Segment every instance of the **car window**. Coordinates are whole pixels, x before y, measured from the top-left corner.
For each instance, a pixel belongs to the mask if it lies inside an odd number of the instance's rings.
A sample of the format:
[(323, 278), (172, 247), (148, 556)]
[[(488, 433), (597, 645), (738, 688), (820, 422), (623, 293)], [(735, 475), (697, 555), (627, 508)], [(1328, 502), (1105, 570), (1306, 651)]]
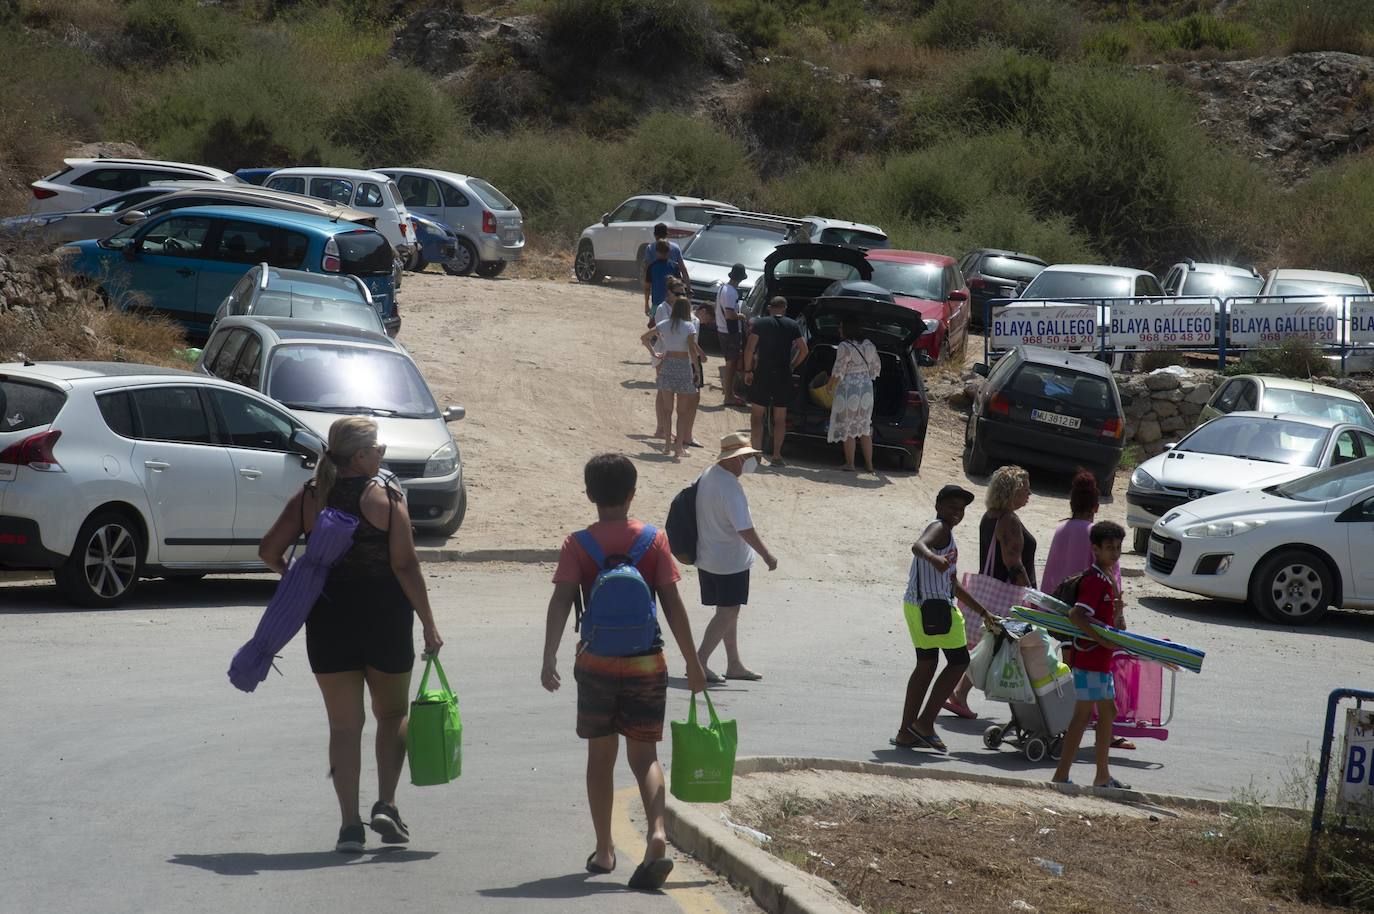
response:
[(11, 378), (0, 380), (0, 432), (13, 432), (50, 424), (54, 420), (67, 398), (63, 392), (47, 386)]
[(1166, 294), (1176, 294), (1180, 292), (1182, 286), (1183, 274), (1179, 267), (1173, 267), (1166, 275), (1162, 283), (1162, 286)]
[(1322, 417), (1353, 424), (1358, 424), (1373, 428), (1368, 409), (1360, 402), (1330, 396), (1314, 391), (1295, 390), (1269, 387), (1264, 390), (1262, 409), (1266, 412), (1289, 413)]
[(144, 439), (199, 444), (211, 444), (212, 440), (208, 419), (197, 388), (189, 385), (138, 389), (131, 392), (137, 414), (140, 437)]
[(224, 443), (231, 447), (292, 452), (291, 438), (296, 427), (289, 418), (255, 399), (230, 391), (215, 389), (210, 394), (216, 405), (223, 423)]
[(667, 210), (667, 205), (660, 201), (643, 199), (636, 209), (631, 221), (642, 222), (656, 221)]
[(360, 276), (390, 274), (394, 265), (394, 253), (387, 239), (375, 230), (363, 229), (343, 233), (334, 236), (341, 263), (340, 273)]
[(305, 178), (298, 176), (282, 176), (271, 179), (266, 186), (270, 189), (305, 195)]
[(228, 338), (229, 333), (224, 331), (215, 331), (210, 337), (202, 353), (201, 364), (206, 372), (214, 373), (213, 367), (220, 351)]
[(72, 185), (111, 191), (117, 191), (130, 190), (141, 186), (134, 171), (130, 169), (96, 168), (72, 180)]
[(1352, 461), (1336, 467), (1325, 469), (1273, 487), (1272, 491), (1281, 497), (1308, 502), (1324, 501), (1353, 494), (1374, 485), (1374, 461)]
[(1177, 445), (1175, 451), (1213, 454), (1294, 466), (1316, 467), (1324, 451), (1329, 429), (1301, 422), (1249, 416), (1230, 415), (1220, 417), (1197, 428)]
[(1129, 277), (1085, 272), (1055, 271), (1041, 271), (1031, 282), (1024, 292), (1022, 297), (1030, 299), (1099, 298), (1123, 298), (1132, 296), (1133, 284)]
[(152, 226), (142, 237), (139, 249), (144, 253), (186, 258), (199, 258), (205, 255), (205, 245), (212, 226), (212, 221), (209, 217), (173, 215)]
[(777, 262), (774, 268), (774, 278), (805, 277), (818, 277), (834, 280), (857, 280), (861, 278), (859, 272), (854, 266), (836, 261), (807, 258), (795, 258)]
[(1182, 275), (1184, 280), (1175, 292), (1192, 296), (1245, 297), (1257, 295), (1263, 286), (1263, 281), (1260, 277), (1249, 275), (1240, 275), (1210, 272), (1193, 272)]
[(136, 205), (164, 194), (163, 190), (145, 189), (126, 193), (106, 201), (98, 206), (91, 209), (92, 212), (107, 214), (120, 213)]
[(447, 181), (441, 182), (440, 186), (443, 198), (443, 206), (448, 207), (459, 208), (468, 206), (469, 202), (467, 198), (459, 187)]
[(823, 229), (818, 239), (820, 243), (834, 244), (873, 249), (883, 249), (890, 246), (886, 236), (871, 233), (856, 229), (831, 227)]
[(260, 374), (261, 343), (257, 335), (250, 333), (230, 373), (228, 380), (241, 385), (256, 389)]
[(127, 392), (116, 392), (97, 396), (97, 405), (107, 426), (113, 433), (132, 440), (137, 437), (132, 402)]
[(353, 183), (345, 179), (337, 178), (311, 178), (309, 196), (329, 200), (342, 205), (350, 205), (353, 197)]
[(357, 207), (376, 208), (383, 206), (384, 200), (381, 189), (376, 183), (365, 182), (359, 185), (354, 203)]
[(704, 225), (709, 221), (714, 208), (700, 205), (686, 205), (678, 204), (674, 210), (674, 221), (698, 225)]
[(1100, 415), (1115, 415), (1115, 405), (1108, 382), (1105, 378), (1078, 372), (1064, 367), (1026, 363), (1009, 383), (1008, 388), (1014, 401), (1018, 396), (1055, 401), (1054, 409), (1060, 405)]
[(396, 181), (403, 203), (408, 207), (440, 207), (443, 203), (438, 183), (430, 178), (412, 175), (402, 175)]
[[(988, 256), (977, 271), (985, 275), (1019, 282), (1032, 280), (1046, 268), (1044, 264), (1033, 260), (997, 255)], [(972, 271), (965, 269), (966, 274)]]
[[(516, 210), (515, 204), (495, 187), (481, 178), (468, 178), (468, 187), (489, 207), (495, 210)], [(665, 206), (660, 203), (659, 213), (662, 213)]]
[(1213, 407), (1224, 413), (1230, 413), (1236, 409), (1236, 401), (1245, 382), (1238, 380), (1232, 380), (1225, 384), (1213, 402)]
[(1009, 357), (1004, 357), (995, 364), (992, 368), (987, 379), (987, 387), (991, 389), (1000, 385), (1010, 374), (1016, 364), (1018, 364), (1018, 359)]
[(1163, 291), (1157, 279), (1152, 275), (1142, 275), (1136, 277), (1134, 285), (1135, 296), (1161, 296)]
[(266, 262), (275, 267), (297, 269), (303, 266), (310, 242), (306, 235), (275, 225), (225, 219), (215, 259), (233, 263), (254, 264)]
[(229, 379), (231, 371), (249, 336), (249, 331), (241, 328), (232, 328), (225, 332), (227, 338), (220, 347), (213, 363), (207, 361), (206, 366), (210, 372), (220, 378)]
[(1238, 382), (1238, 391), (1235, 409), (1239, 411), (1252, 410), (1257, 409), (1258, 399), (1257, 385), (1253, 382), (1243, 380)]
[(404, 418), (434, 418), (440, 414), (429, 390), (414, 363), (403, 353), (381, 349), (302, 343), (278, 346), (272, 350), (267, 380), (270, 396), (289, 408), (353, 414), (370, 411), (378, 415), (392, 415)]
[(943, 272), (939, 264), (918, 264), (876, 260), (870, 260), (873, 269), (872, 282), (896, 294), (927, 300), (940, 301), (946, 297)]
[(250, 300), (252, 291), (259, 280), (260, 272), (256, 268), (246, 274), (236, 284), (227, 297), (228, 301), (228, 306), (226, 310), (226, 315), (236, 315), (246, 313), (248, 301)]
[(1307, 296), (1324, 297), (1359, 295), (1365, 294), (1367, 290), (1362, 286), (1347, 283), (1306, 280), (1282, 279), (1274, 282), (1267, 294), (1275, 296)]
[(322, 297), (293, 292), (269, 291), (259, 296), (252, 313), (259, 316), (282, 316), (333, 324), (341, 324), (381, 333), (386, 331), (375, 308), (360, 300), (350, 300)]
[(1332, 456), (1331, 465), (1336, 465), (1365, 456), (1362, 444), (1353, 430), (1345, 430), (1337, 436)]
[(1356, 432), (1365, 456), (1374, 456), (1374, 434), (1367, 433), (1362, 431), (1356, 431)]
[(625, 202), (613, 212), (610, 214), (609, 223), (615, 223), (631, 221), (635, 212), (638, 208), (640, 202), (637, 198)]

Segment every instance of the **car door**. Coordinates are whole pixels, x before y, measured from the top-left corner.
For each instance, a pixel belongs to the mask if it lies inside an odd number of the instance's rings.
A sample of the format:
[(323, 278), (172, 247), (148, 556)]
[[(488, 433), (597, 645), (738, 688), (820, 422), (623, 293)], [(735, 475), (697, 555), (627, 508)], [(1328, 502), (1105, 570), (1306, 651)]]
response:
[(948, 312), (949, 334), (951, 341), (951, 352), (959, 353), (967, 341), (970, 308), (968, 288), (961, 271), (954, 265), (945, 265), (944, 270)]
[[(237, 491), (232, 540), (227, 557), (230, 562), (256, 561), (261, 539), (293, 496), (314, 473), (314, 461), (306, 457), (290, 440), (294, 432), (303, 427), (284, 412), (255, 397), (214, 387), (207, 392), (215, 408), (220, 438), (233, 464)], [(248, 361), (253, 349), (246, 347), (239, 358), (240, 365)]]
[(622, 244), (627, 257), (636, 258), (636, 272), (641, 268), (645, 248), (654, 243), (653, 226), (661, 220), (668, 207), (664, 202), (647, 199), (641, 199), (631, 219), (625, 226)]
[(634, 251), (626, 252), (626, 231), (641, 202), (639, 198), (631, 198), (610, 214), (608, 223), (595, 237), (595, 250), (598, 259), (604, 261), (628, 261), (632, 259)]
[(1337, 466), (1367, 456), (1364, 444), (1356, 430), (1349, 428), (1339, 430), (1330, 445), (1321, 464), (1322, 468)]
[(226, 449), (215, 440), (208, 407), (199, 386), (186, 384), (136, 388), (130, 391), (139, 436), (132, 455), (133, 468), (140, 477), (151, 506), (158, 563), (214, 564), (225, 560), (232, 537), (237, 490), (233, 463)]
[(199, 307), (207, 323), (235, 286), (252, 267), (266, 262), (269, 266), (286, 269), (302, 269), (309, 246), (309, 238), (300, 232), (266, 222), (227, 219), (221, 220), (218, 241), (203, 264), (198, 297)]
[(133, 261), (125, 261), (130, 275), (130, 291), (143, 297), (151, 308), (182, 323), (192, 330), (203, 330), (208, 320), (208, 315), (201, 316), (197, 308), (201, 268), (206, 246), (213, 241), (214, 221), (210, 217), (172, 213), (150, 225), (139, 234), (134, 244)]
[(449, 218), (444, 205), (444, 197), (436, 180), (426, 176), (402, 173), (387, 173), (392, 175), (400, 192), (402, 200), (408, 211), (448, 224)]

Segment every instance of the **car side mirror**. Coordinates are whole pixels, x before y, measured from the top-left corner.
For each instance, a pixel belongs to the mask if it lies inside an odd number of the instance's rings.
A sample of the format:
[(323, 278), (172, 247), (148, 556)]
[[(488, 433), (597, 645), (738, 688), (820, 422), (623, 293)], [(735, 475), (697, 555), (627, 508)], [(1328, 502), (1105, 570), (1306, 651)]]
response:
[(608, 226), (610, 221), (610, 213), (603, 213), (603, 215), (601, 218), (601, 222), (603, 226)]
[(1168, 442), (1163, 444), (1163, 448), (1166, 452), (1173, 449), (1177, 446), (1177, 442)]
[(313, 468), (323, 454), (327, 447), (326, 443), (315, 434), (307, 429), (302, 428), (296, 430), (291, 437), (291, 443), (299, 449), (302, 466), (306, 468)]
[(975, 363), (972, 367), (973, 372), (977, 375), (986, 378), (989, 373), (989, 367), (986, 363)]
[(955, 289), (950, 292), (948, 298), (949, 300), (958, 302), (967, 301), (969, 296), (965, 290), (959, 289)]
[(122, 225), (131, 226), (145, 221), (148, 217), (146, 213), (140, 210), (130, 210), (117, 217), (117, 222)]
[(925, 367), (930, 367), (936, 365), (936, 360), (928, 352), (922, 351), (917, 354), (918, 365)]
[(446, 423), (461, 420), (465, 418), (466, 414), (465, 408), (461, 406), (449, 405), (442, 412), (442, 418)]

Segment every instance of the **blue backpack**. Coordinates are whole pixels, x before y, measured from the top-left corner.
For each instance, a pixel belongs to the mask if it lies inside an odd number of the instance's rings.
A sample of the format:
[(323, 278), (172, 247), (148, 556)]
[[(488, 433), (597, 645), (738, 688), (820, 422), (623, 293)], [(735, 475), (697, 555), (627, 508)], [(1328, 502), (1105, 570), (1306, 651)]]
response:
[(590, 591), (585, 611), (578, 618), (582, 638), (590, 653), (602, 656), (629, 656), (651, 650), (658, 632), (654, 594), (636, 567), (652, 545), (659, 532), (655, 527), (646, 524), (625, 555), (605, 556), (589, 530), (578, 531), (573, 536), (600, 570)]

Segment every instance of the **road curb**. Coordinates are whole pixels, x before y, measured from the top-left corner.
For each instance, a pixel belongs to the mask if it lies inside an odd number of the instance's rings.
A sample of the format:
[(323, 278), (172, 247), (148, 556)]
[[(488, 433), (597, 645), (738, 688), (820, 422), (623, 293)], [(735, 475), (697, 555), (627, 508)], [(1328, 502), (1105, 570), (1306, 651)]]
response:
[(469, 550), (441, 547), (417, 547), (416, 552), (421, 563), (476, 563), (499, 562), (533, 564), (558, 562), (559, 549), (483, 549)]
[[(670, 841), (736, 884), (748, 888), (755, 901), (770, 914), (854, 914), (859, 911), (825, 881), (788, 864), (745, 839), (692, 804), (682, 803), (669, 795), (665, 808)], [(806, 770), (823, 770), (904, 778), (967, 782), (1017, 788), (1049, 789), (1070, 796), (1085, 796), (1117, 801), (1130, 806), (1170, 808), (1217, 814), (1227, 810), (1226, 802), (1204, 798), (1066, 784), (1054, 784), (1048, 781), (834, 758), (766, 757), (737, 758), (734, 771), (738, 775)], [(1264, 808), (1303, 818), (1302, 810), (1268, 805)]]

